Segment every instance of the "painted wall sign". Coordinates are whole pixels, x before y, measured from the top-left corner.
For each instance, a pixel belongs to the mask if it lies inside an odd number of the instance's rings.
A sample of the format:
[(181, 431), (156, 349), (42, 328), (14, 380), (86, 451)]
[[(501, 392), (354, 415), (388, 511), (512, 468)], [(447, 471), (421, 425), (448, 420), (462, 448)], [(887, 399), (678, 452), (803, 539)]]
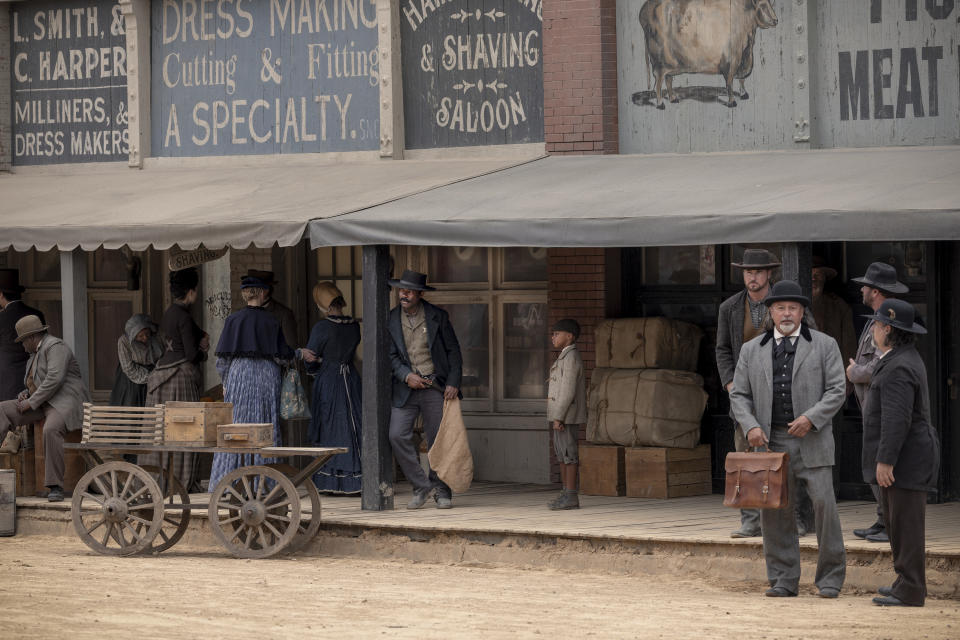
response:
[(175, 271), (198, 266), (202, 264), (216, 260), (224, 256), (228, 252), (228, 248), (223, 248), (215, 250), (207, 249), (202, 247), (194, 250), (180, 251), (172, 251), (168, 258), (168, 267), (170, 271)]
[(372, 150), (379, 148), (379, 63), (375, 0), (154, 0), (152, 6), (152, 150), (156, 156), (192, 156)]
[(542, 0), (401, 0), (400, 17), (404, 79), (405, 139), (407, 148), (424, 148), (538, 142), (543, 140)]
[(856, 147), (880, 145), (957, 144), (960, 140), (960, 0), (803, 0), (626, 0), (617, 3), (620, 151), (627, 153), (681, 152), (795, 148), (800, 141), (815, 147)]
[(26, 165), (127, 160), (129, 155), (126, 103), (126, 47), (124, 23), (119, 4), (109, 0), (90, 0), (85, 2), (45, 1), (11, 4), (11, 47), (13, 164)]

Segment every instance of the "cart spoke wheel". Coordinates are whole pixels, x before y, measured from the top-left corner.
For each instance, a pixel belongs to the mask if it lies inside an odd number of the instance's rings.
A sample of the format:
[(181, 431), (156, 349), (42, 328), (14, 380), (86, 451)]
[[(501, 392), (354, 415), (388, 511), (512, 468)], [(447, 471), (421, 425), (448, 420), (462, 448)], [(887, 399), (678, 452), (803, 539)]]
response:
[[(163, 502), (159, 487), (152, 477), (141, 467), (122, 461), (113, 461), (97, 466), (89, 471), (79, 480), (72, 497), (72, 516), (76, 532), (83, 542), (96, 552), (107, 555), (130, 555), (146, 550), (161, 528), (164, 515)], [(101, 495), (95, 495), (89, 490), (95, 486)]]
[[(295, 538), (300, 517), (300, 504), (295, 485), (282, 472), (265, 466), (251, 466), (237, 469), (224, 476), (212, 492), (208, 514), (208, 518), (214, 534), (225, 548), (236, 556), (243, 558), (264, 558), (280, 552)], [(289, 522), (281, 522), (270, 516), (281, 515), (289, 518)]]
[[(311, 506), (310, 520), (304, 524), (303, 517), (298, 521), (297, 534), (291, 543), (284, 549), (284, 553), (292, 553), (302, 549), (314, 538), (319, 530), (321, 522), (321, 498), (318, 490), (310, 477), (303, 484), (297, 487), (299, 494), (309, 498)], [(290, 477), (294, 476), (300, 471), (290, 464), (280, 463), (266, 465), (281, 472)], [(272, 513), (268, 516), (273, 520), (288, 520), (286, 514), (276, 514)]]
[[(160, 539), (155, 540), (148, 551), (152, 553), (158, 553), (170, 548), (182, 538), (188, 527), (191, 515), (190, 509), (178, 509), (166, 510), (163, 514)], [(189, 494), (176, 476), (169, 475), (167, 471), (151, 465), (146, 465), (142, 467), (164, 490), (164, 505), (186, 505), (190, 503)]]

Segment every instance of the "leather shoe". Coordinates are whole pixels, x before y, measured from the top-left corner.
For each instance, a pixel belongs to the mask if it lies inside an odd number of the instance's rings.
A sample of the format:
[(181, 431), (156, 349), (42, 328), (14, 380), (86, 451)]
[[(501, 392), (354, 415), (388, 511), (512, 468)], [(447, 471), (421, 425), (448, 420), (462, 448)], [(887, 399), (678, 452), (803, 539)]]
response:
[(839, 594), (839, 590), (834, 588), (826, 587), (819, 590), (818, 597), (832, 599), (838, 598)]
[(893, 596), (892, 587), (884, 586), (879, 586), (877, 592), (882, 596)]
[(795, 597), (798, 595), (795, 593), (791, 593), (786, 589), (782, 587), (772, 587), (765, 592), (765, 596), (770, 597)]
[(447, 495), (435, 494), (436, 507), (439, 509), (451, 509), (453, 505), (452, 504), (452, 497)]
[(885, 530), (885, 525), (880, 521), (874, 522), (874, 524), (867, 528), (861, 529), (854, 529), (853, 534), (857, 537), (864, 539), (871, 535), (886, 531)]
[(424, 506), (432, 490), (424, 490), (414, 489), (413, 496), (408, 503), (406, 509), (411, 510), (418, 509)]
[(875, 597), (872, 599), (873, 603), (879, 606), (923, 606), (921, 605), (912, 605), (904, 602), (894, 596), (890, 595), (891, 596)]
[(52, 487), (47, 496), (48, 502), (62, 502), (64, 499), (64, 494), (62, 488), (58, 487)]
[(741, 528), (731, 533), (729, 537), (737, 539), (742, 538), (759, 537), (762, 535), (760, 528), (754, 529), (747, 528), (742, 526)]
[(874, 542), (889, 543), (889, 537), (886, 531), (883, 530), (878, 533), (866, 536), (866, 540), (870, 542)]

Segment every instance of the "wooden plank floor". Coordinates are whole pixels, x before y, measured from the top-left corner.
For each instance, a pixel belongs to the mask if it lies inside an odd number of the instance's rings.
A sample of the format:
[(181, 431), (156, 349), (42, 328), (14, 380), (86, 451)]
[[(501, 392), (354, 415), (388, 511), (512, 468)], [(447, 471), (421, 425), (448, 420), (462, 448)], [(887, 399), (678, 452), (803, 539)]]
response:
[[(557, 494), (557, 489), (541, 485), (477, 483), (465, 494), (456, 496), (452, 510), (437, 510), (432, 499), (421, 510), (409, 511), (404, 508), (411, 495), (409, 486), (399, 485), (394, 510), (381, 512), (361, 510), (359, 497), (322, 496), (323, 521), (328, 523), (389, 528), (409, 528), (433, 531), (482, 531), (494, 533), (534, 534), (579, 537), (717, 544), (760, 544), (760, 538), (736, 540), (729, 537), (730, 532), (739, 527), (739, 512), (722, 506), (722, 496), (713, 495), (665, 500), (616, 497), (581, 496), (581, 509), (555, 512), (547, 509), (545, 504)], [(927, 506), (927, 553), (960, 557), (960, 502)], [(869, 526), (875, 519), (875, 503), (845, 500), (838, 505), (846, 545), (849, 550), (889, 552), (889, 545), (869, 542), (853, 536), (852, 529)], [(801, 546), (816, 548), (815, 534), (801, 538)]]

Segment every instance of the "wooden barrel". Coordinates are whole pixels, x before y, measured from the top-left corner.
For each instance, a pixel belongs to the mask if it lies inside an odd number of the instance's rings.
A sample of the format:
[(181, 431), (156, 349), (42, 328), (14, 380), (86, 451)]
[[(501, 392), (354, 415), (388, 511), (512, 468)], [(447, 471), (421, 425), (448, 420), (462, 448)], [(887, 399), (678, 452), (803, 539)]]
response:
[(2, 469), (0, 472), (0, 536), (13, 536), (15, 533), (16, 511), (16, 474), (14, 470), (10, 469)]

